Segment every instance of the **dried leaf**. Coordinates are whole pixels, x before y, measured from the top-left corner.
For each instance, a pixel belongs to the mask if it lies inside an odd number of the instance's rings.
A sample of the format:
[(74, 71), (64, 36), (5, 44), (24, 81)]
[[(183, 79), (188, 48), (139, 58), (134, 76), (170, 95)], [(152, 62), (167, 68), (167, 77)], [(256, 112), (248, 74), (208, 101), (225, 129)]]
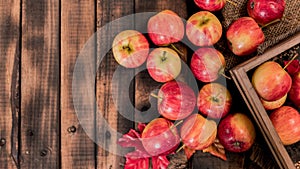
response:
[(186, 169), (188, 166), (188, 161), (187, 157), (183, 151), (180, 151), (175, 154), (169, 155), (168, 157), (170, 162), (168, 166), (168, 169)]
[(186, 157), (187, 155), (187, 159), (191, 159), (189, 158), (197, 151), (194, 149), (192, 149), (186, 146), (184, 146), (184, 149), (183, 147)]
[(166, 156), (154, 156), (156, 157), (152, 157), (152, 168), (155, 169), (167, 169), (170, 162), (169, 161)]
[(139, 158), (140, 159), (130, 158), (126, 157), (126, 161), (124, 169), (148, 169), (149, 167), (149, 158), (141, 158), (143, 159)]
[(138, 126), (137, 127), (140, 133), (142, 133), (146, 126), (146, 124), (142, 123), (138, 123)]
[(206, 148), (201, 151), (206, 152), (207, 152), (211, 154), (224, 160), (225, 161), (227, 160), (226, 153), (225, 155), (225, 150), (224, 146), (220, 143), (218, 139), (215, 139), (214, 143), (207, 148)]

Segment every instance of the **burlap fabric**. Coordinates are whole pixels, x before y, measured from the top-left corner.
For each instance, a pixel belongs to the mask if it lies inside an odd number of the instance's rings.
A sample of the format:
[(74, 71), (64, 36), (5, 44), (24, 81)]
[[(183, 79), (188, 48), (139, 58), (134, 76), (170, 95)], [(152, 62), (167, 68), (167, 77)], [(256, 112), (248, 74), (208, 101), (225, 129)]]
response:
[[(284, 15), (281, 21), (268, 26), (262, 29), (265, 35), (265, 41), (263, 44), (258, 47), (258, 54), (260, 54), (270, 47), (271, 47), (283, 40), (295, 34), (295, 33), (300, 31), (300, 1), (298, 0), (286, 0), (286, 6), (285, 8)], [(230, 24), (235, 20), (239, 18), (244, 16), (248, 16), (246, 7), (247, 5), (247, 1), (249, 0), (230, 0), (235, 3), (236, 3), (236, 6), (228, 2), (222, 10), (223, 20), (223, 25), (226, 30)]]

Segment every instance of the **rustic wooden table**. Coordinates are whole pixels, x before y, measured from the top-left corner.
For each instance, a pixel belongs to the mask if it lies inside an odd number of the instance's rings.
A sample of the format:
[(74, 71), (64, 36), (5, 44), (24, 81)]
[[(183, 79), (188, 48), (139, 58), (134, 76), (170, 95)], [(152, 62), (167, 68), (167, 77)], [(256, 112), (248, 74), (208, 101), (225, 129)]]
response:
[[(88, 168), (111, 169), (122, 168), (124, 157), (107, 152), (103, 147), (99, 146), (86, 134), (86, 130), (92, 133), (96, 133), (96, 137), (105, 134), (105, 148), (116, 149), (116, 136), (109, 132), (100, 121), (103, 116), (114, 129), (121, 133), (126, 133), (130, 128), (135, 127), (135, 123), (119, 115), (118, 110), (112, 98), (111, 89), (111, 80), (117, 66), (110, 51), (95, 70), (96, 74), (95, 91), (97, 107), (103, 114), (92, 113), (80, 119), (82, 121), (87, 121), (96, 126), (84, 130), (74, 109), (72, 87), (73, 70), (79, 54), (84, 45), (95, 32), (106, 24), (123, 16), (141, 12), (156, 12), (165, 9), (171, 9), (186, 19), (197, 10), (192, 0), (73, 0), (13, 0), (7, 1), (1, 0), (0, 5), (0, 110), (0, 168), (6, 169), (19, 168), (33, 169), (44, 168), (50, 169), (59, 168)], [(197, 169), (202, 168), (216, 169), (221, 168), (263, 168), (260, 148), (254, 147), (250, 152), (239, 154), (227, 153), (228, 161), (224, 161), (208, 154), (198, 152), (194, 155), (189, 167)], [(133, 92), (118, 95), (117, 101), (121, 104), (127, 104), (121, 97), (129, 97), (139, 111), (149, 109), (149, 92), (161, 85), (150, 80), (146, 72), (137, 74), (131, 86)], [(104, 42), (98, 43), (95, 48), (96, 53), (100, 52), (103, 45), (111, 45)], [(125, 78), (134, 75), (134, 70), (127, 70), (125, 74), (118, 74)], [(110, 31), (120, 32), (122, 27), (112, 27)], [(122, 81), (113, 86), (118, 89), (122, 87)], [(258, 138), (259, 145), (268, 150)], [(185, 47), (180, 49), (186, 52)], [(272, 168), (271, 164), (266, 168)]]

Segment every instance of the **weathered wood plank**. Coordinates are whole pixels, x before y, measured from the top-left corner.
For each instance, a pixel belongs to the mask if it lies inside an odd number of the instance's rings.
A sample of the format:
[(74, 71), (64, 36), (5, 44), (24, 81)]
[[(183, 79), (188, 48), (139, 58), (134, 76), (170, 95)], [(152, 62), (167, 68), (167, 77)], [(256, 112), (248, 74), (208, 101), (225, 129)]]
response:
[[(123, 20), (115, 21), (115, 20), (127, 15), (134, 13), (134, 0), (125, 0), (121, 1), (117, 0), (112, 0), (110, 1), (98, 1), (97, 8), (97, 18), (98, 26), (97, 24), (98, 33), (97, 40), (98, 48), (97, 52), (98, 54), (98, 58), (101, 62), (97, 70), (97, 86), (96, 90), (97, 94), (97, 142), (98, 146), (97, 159), (97, 169), (112, 169), (121, 168), (122, 164), (124, 164), (124, 160), (122, 157), (121, 149), (117, 144), (117, 140), (119, 136), (117, 133), (126, 133), (130, 128), (134, 127), (134, 123), (132, 122), (134, 109), (132, 108), (133, 102), (133, 91), (134, 93), (133, 85), (129, 86), (125, 84), (130, 81), (130, 79), (134, 77), (134, 70), (121, 67), (117, 64), (113, 57), (111, 50), (112, 43), (114, 36), (123, 30), (130, 29), (134, 29), (133, 17)], [(102, 59), (101, 54), (106, 56)], [(111, 23), (111, 25), (106, 25), (107, 23)], [(112, 80), (114, 76), (116, 80)]]
[(20, 39), (20, 0), (13, 0), (8, 2), (2, 1), (0, 3), (0, 26), (1, 24), (0, 33), (0, 77), (0, 144), (0, 168), (12, 169), (18, 167), (18, 135), (19, 105), (18, 98), (19, 94), (18, 85), (20, 49), (19, 41)]
[[(79, 91), (75, 93), (72, 92), (72, 88), (73, 76), (80, 72), (74, 72), (75, 65), (79, 56), (81, 50), (85, 44), (95, 31), (96, 27), (95, 18), (95, 0), (78, 1), (64, 0), (61, 3), (61, 154), (61, 158), (62, 168), (95, 168), (96, 163), (95, 156), (95, 145), (91, 137), (94, 132), (94, 111), (92, 110), (85, 115), (87, 116), (77, 116), (75, 109), (77, 103), (80, 106), (85, 106), (84, 104), (89, 102), (90, 100), (83, 100), (85, 99), (83, 91)], [(82, 94), (82, 98), (73, 102), (73, 98), (80, 98)], [(89, 56), (87, 63), (91, 61)], [(79, 84), (79, 86), (86, 85), (88, 84)], [(90, 50), (92, 55), (94, 49)], [(93, 99), (92, 97), (87, 99)], [(91, 100), (91, 105), (93, 101)]]
[(21, 132), (21, 160), (20, 164), (21, 168), (55, 168), (59, 167), (59, 157), (60, 153), (59, 146), (59, 0), (22, 0), (22, 28), (21, 73)]

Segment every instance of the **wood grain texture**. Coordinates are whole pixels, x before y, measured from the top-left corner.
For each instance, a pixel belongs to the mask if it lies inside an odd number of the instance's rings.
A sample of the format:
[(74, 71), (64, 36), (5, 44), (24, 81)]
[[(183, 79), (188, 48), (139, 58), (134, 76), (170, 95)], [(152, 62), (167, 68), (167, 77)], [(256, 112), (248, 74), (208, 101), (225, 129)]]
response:
[(55, 168), (59, 167), (59, 156), (60, 152), (59, 147), (59, 0), (53, 0), (50, 1), (46, 0), (40, 1), (22, 0), (22, 28), (21, 73), (21, 112), (22, 116), (21, 121), (21, 159), (20, 164), (21, 168)]
[[(92, 139), (94, 131), (94, 114), (93, 109), (85, 116), (78, 117), (75, 110), (75, 105), (73, 101), (74, 97), (79, 98), (85, 94), (83, 93), (72, 94), (72, 85), (74, 72), (74, 68), (81, 50), (95, 31), (95, 0), (78, 1), (64, 0), (61, 3), (61, 154), (61, 168), (81, 168), (95, 168), (95, 145)], [(76, 100), (78, 104), (82, 105), (86, 103), (89, 104), (94, 101), (83, 100), (84, 96), (82, 99)], [(90, 52), (89, 54), (93, 54), (93, 48)], [(88, 61), (90, 64), (90, 56)], [(87, 99), (93, 99), (92, 97)]]
[[(99, 66), (97, 68), (97, 86), (96, 90), (97, 96), (97, 142), (98, 146), (97, 155), (97, 169), (112, 169), (123, 168), (124, 160), (122, 156), (123, 155), (121, 147), (117, 145), (117, 141), (121, 133), (125, 133), (129, 131), (130, 128), (134, 127), (133, 118), (134, 109), (132, 107), (134, 103), (133, 100), (134, 86), (129, 84), (135, 82), (130, 80), (134, 77), (134, 69), (127, 69), (118, 65), (113, 56), (112, 51), (111, 53), (112, 42), (115, 36), (120, 32), (127, 29), (134, 29), (134, 24), (132, 16), (122, 21), (122, 17), (133, 14), (134, 10), (134, 0), (125, 0), (121, 1), (117, 0), (112, 0), (110, 1), (98, 1), (97, 6), (97, 32), (98, 30), (97, 41), (98, 47), (97, 54)], [(119, 22), (115, 20), (119, 18)]]
[[(149, 97), (151, 92), (155, 93), (161, 87), (162, 83), (155, 82), (150, 76), (146, 69), (143, 71), (138, 73), (136, 77), (135, 89), (135, 105), (137, 109), (141, 111), (141, 113), (137, 113), (136, 116), (137, 119), (142, 119), (149, 122), (152, 119), (159, 116), (157, 112), (157, 98)], [(135, 0), (135, 12), (137, 13), (148, 12), (152, 12), (156, 13), (165, 10), (171, 10), (178, 14), (178, 16), (184, 19), (187, 19), (187, 13), (186, 2), (183, 0), (156, 0), (152, 1), (142, 0)], [(147, 31), (147, 26), (149, 15), (144, 19), (139, 19), (136, 24), (136, 28)], [(183, 63), (187, 62), (188, 55), (186, 47), (181, 43), (176, 43), (177, 48), (184, 54), (181, 58), (183, 61)], [(176, 79), (180, 80), (185, 81), (183, 77), (186, 72), (182, 71), (180, 77)], [(156, 48), (157, 46), (152, 45), (151, 47)], [(149, 37), (149, 43), (152, 43)]]
[(1, 1), (0, 4), (0, 26), (1, 24), (0, 33), (0, 77), (0, 144), (0, 168), (12, 169), (18, 167), (18, 135), (19, 105), (18, 99), (19, 93), (17, 89), (19, 85), (18, 83), (19, 69), (20, 47), (19, 43), (20, 37), (20, 0), (14, 0), (9, 2)]

